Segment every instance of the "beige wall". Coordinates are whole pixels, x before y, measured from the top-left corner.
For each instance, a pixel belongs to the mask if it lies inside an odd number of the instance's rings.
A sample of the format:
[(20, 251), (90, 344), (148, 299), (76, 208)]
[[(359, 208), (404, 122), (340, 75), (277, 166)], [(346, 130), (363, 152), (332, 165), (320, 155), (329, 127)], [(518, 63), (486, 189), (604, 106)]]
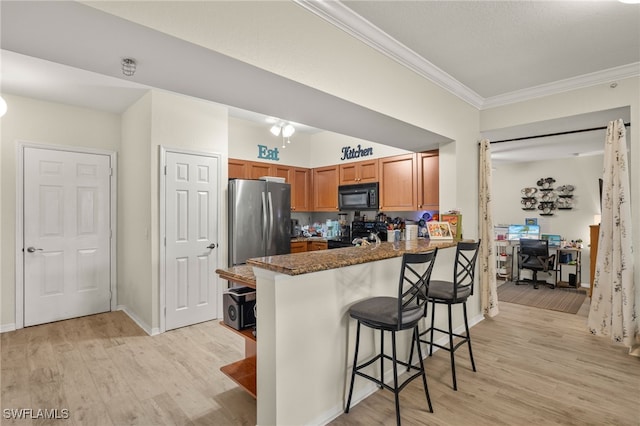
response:
[(2, 119), (1, 140), (1, 197), (2, 203), (1, 242), (2, 246), (1, 269), (1, 329), (11, 329), (15, 323), (15, 284), (16, 272), (15, 268), (16, 182), (16, 170), (17, 142), (26, 142), (79, 147), (106, 150), (117, 152), (120, 147), (120, 119), (118, 115), (12, 95), (2, 94), (8, 105), (8, 112)]

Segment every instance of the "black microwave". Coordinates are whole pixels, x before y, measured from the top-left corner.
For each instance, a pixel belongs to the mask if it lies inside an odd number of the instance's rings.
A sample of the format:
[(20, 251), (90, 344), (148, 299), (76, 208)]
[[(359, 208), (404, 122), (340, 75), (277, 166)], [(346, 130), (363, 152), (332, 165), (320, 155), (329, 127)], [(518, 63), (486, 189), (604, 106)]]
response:
[(379, 185), (377, 182), (371, 183), (348, 185), (341, 185), (338, 189), (338, 205), (340, 210), (378, 210), (379, 206)]

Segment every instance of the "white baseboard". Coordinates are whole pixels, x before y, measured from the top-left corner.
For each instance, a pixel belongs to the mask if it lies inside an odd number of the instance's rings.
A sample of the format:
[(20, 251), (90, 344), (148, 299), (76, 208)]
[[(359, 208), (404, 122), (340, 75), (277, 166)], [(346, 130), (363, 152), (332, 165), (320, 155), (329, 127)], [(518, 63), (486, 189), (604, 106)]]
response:
[(6, 324), (0, 325), (0, 333), (10, 332), (11, 331), (15, 331), (16, 329), (15, 323), (9, 323), (11, 324)]
[(120, 310), (124, 312), (141, 328), (149, 335), (152, 336), (160, 334), (159, 328), (152, 328), (142, 320), (134, 313), (130, 310), (124, 305), (118, 305), (116, 310)]

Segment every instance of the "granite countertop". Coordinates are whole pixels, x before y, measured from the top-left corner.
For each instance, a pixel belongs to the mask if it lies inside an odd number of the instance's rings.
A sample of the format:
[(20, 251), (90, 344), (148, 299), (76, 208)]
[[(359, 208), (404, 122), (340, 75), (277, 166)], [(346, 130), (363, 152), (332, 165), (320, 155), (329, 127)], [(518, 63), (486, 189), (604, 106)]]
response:
[(254, 258), (247, 260), (247, 266), (253, 266), (289, 275), (298, 275), (343, 267), (402, 256), (404, 252), (425, 252), (436, 248), (443, 249), (457, 246), (457, 240), (446, 240), (432, 241), (427, 238), (407, 241), (393, 242), (382, 242), (379, 246), (373, 245), (358, 247), (350, 247), (291, 254)]
[(253, 267), (249, 265), (243, 264), (245, 265), (239, 265), (227, 268), (228, 269), (216, 269), (216, 273), (222, 278), (235, 283), (242, 284), (255, 288), (256, 284), (256, 280), (253, 271)]
[(316, 241), (328, 241), (329, 238), (315, 236), (313, 237), (306, 237), (300, 236), (298, 237), (293, 237), (291, 238), (291, 242), (297, 242)]

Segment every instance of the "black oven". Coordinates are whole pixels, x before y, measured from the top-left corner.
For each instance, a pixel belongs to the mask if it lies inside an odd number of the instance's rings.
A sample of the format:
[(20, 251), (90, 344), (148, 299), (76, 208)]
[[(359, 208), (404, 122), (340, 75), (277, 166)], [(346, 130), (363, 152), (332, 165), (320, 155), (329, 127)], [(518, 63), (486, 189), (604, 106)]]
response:
[(379, 206), (379, 186), (377, 182), (371, 183), (349, 185), (340, 185), (338, 191), (338, 204), (340, 210), (377, 210)]

